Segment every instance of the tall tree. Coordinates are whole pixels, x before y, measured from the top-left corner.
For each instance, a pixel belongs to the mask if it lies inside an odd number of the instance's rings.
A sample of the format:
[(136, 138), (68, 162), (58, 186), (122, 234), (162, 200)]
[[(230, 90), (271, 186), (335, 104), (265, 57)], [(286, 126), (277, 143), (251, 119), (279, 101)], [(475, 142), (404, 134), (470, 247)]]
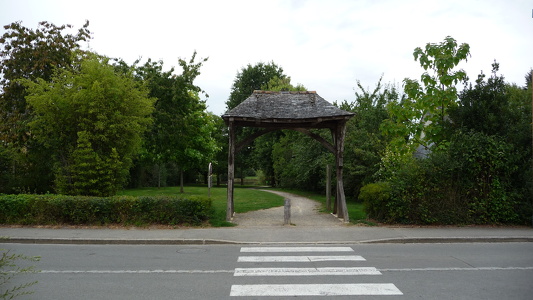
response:
[[(232, 86), (229, 98), (226, 102), (227, 110), (233, 109), (251, 95), (254, 90), (259, 90), (266, 87), (275, 78), (281, 82), (287, 78), (283, 73), (283, 69), (273, 62), (267, 64), (260, 62), (253, 66), (249, 64), (239, 72), (237, 74)], [(254, 160), (252, 155), (253, 149), (253, 145), (252, 145), (242, 150), (236, 157), (236, 163), (237, 171), (241, 178), (241, 184), (244, 184), (244, 178), (246, 169), (250, 169), (254, 167)], [(249, 128), (237, 128), (236, 133), (237, 139), (241, 139), (253, 133), (255, 129)]]
[(253, 66), (249, 64), (239, 72), (237, 74), (232, 86), (229, 98), (226, 102), (227, 109), (230, 110), (239, 104), (252, 94), (254, 90), (259, 90), (270, 82), (274, 78), (283, 79), (286, 77), (283, 73), (283, 69), (272, 62), (267, 64), (260, 62)]
[(458, 64), (470, 56), (469, 44), (464, 43), (459, 46), (454, 38), (447, 36), (442, 43), (428, 43), (423, 51), (419, 46), (413, 52), (414, 57), (425, 71), (421, 76), (420, 82), (409, 78), (404, 79), (404, 91), (407, 97), (400, 102), (390, 103), (389, 108), (392, 118), (386, 121), (383, 127), (387, 134), (395, 137), (394, 144), (400, 149), (404, 146), (407, 138), (409, 147), (403, 149), (411, 153), (419, 144), (427, 149), (433, 146), (442, 147), (450, 140), (445, 135), (445, 128), (448, 121), (449, 110), (457, 106), (457, 90), (456, 85), (461, 82), (467, 80), (467, 74), (462, 70), (455, 70)]
[(398, 102), (400, 98), (399, 92), (396, 87), (390, 84), (383, 85), (381, 77), (373, 90), (363, 88), (359, 80), (357, 83), (357, 89), (355, 93), (355, 100), (350, 103), (345, 101), (339, 108), (356, 113), (354, 117), (349, 120), (347, 124), (345, 146), (344, 162), (345, 170), (345, 189), (349, 197), (357, 198), (361, 187), (366, 184), (373, 182), (374, 176), (379, 169), (380, 162), (390, 138), (384, 136), (380, 130), (380, 126), (383, 121), (389, 117), (386, 108), (389, 103)]
[(0, 84), (3, 89), (0, 99), (0, 114), (2, 121), (0, 125), (0, 141), (11, 143), (16, 142), (24, 142), (30, 137), (26, 125), (32, 113), (27, 107), (25, 97), (27, 93), (25, 87), (17, 79), (26, 79), (35, 80), (39, 78), (49, 82), (53, 74), (55, 68), (71, 68), (75, 57), (72, 52), (81, 48), (80, 42), (90, 40), (90, 33), (88, 29), (89, 21), (74, 35), (64, 32), (73, 27), (69, 25), (58, 26), (45, 21), (40, 23), (36, 30), (22, 26), (21, 22), (17, 22), (4, 26), (5, 32), (0, 39), (1, 46), (0, 53), (0, 75)]
[[(275, 145), (279, 144), (280, 138), (286, 134), (279, 131), (275, 131), (261, 136), (254, 141), (253, 146), (253, 151), (251, 154), (251, 164), (255, 169), (262, 170), (266, 180), (270, 184), (274, 185), (275, 183), (274, 157), (273, 153)], [(269, 82), (261, 86), (261, 90), (274, 91), (305, 91), (306, 89), (302, 84), (292, 85), (290, 76), (285, 76), (281, 78), (276, 76), (270, 79)], [(278, 152), (282, 150), (278, 148)], [(289, 151), (291, 150), (287, 149), (285, 150)]]
[(179, 59), (178, 63), (182, 70), (182, 74), (176, 75), (173, 67), (168, 71), (163, 71), (163, 61), (153, 62), (149, 60), (144, 65), (137, 68), (137, 75), (141, 80), (146, 81), (152, 97), (156, 98), (155, 109), (153, 114), (154, 124), (145, 137), (144, 155), (151, 163), (156, 164), (158, 171), (167, 164), (172, 164), (178, 167), (180, 172), (180, 185), (183, 193), (183, 171), (200, 168), (211, 160), (218, 148), (213, 137), (215, 117), (207, 113), (205, 100), (201, 100), (200, 95), (205, 92), (193, 82), (200, 73), (200, 69), (207, 58), (196, 61), (196, 52), (194, 52), (190, 60)]
[(22, 26), (21, 22), (17, 22), (4, 26), (5, 32), (0, 38), (0, 147), (4, 148), (3, 152), (8, 154), (10, 168), (0, 170), (4, 178), (9, 178), (9, 183), (3, 186), (5, 192), (19, 192), (23, 191), (40, 192), (50, 191), (53, 178), (51, 170), (50, 155), (32, 136), (32, 132), (28, 126), (33, 116), (31, 108), (27, 105), (25, 97), (27, 93), (26, 88), (17, 80), (24, 79), (36, 81), (38, 77), (46, 81), (50, 81), (55, 68), (72, 68), (75, 63), (76, 57), (73, 53), (81, 48), (81, 43), (91, 38), (88, 28), (89, 21), (74, 33), (69, 33), (73, 27), (69, 25), (57, 26), (48, 22), (40, 22), (37, 29), (33, 29)]
[(142, 134), (151, 121), (150, 114), (154, 104), (144, 87), (139, 85), (133, 78), (132, 74), (116, 74), (113, 66), (108, 64), (108, 59), (90, 53), (81, 62), (78, 68), (71, 70), (58, 68), (49, 81), (40, 78), (35, 82), (28, 80), (22, 81), (28, 89), (27, 101), (35, 112), (35, 117), (30, 124), (30, 128), (36, 139), (52, 152), (55, 165), (55, 179), (57, 191), (66, 194), (98, 195), (111, 196), (124, 184), (134, 156), (140, 148)]

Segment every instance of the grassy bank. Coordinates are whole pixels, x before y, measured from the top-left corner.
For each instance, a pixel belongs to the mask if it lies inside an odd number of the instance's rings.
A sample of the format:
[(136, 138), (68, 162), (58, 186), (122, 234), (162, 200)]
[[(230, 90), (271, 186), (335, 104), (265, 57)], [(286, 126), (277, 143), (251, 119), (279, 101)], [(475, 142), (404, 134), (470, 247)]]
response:
[[(283, 197), (270, 193), (247, 187), (236, 186), (234, 198), (235, 206), (235, 212), (241, 213), (284, 205)], [(211, 225), (216, 227), (227, 226), (233, 226), (233, 224), (225, 221), (226, 213), (227, 195), (227, 191), (226, 187), (212, 187), (211, 194), (213, 212), (210, 218)], [(120, 193), (124, 195), (141, 196), (154, 195), (180, 195), (180, 187), (165, 187), (163, 188), (144, 188), (125, 190)], [(372, 224), (367, 221), (366, 215), (363, 209), (363, 204), (349, 202), (347, 205), (351, 223), (357, 224), (358, 223)], [(267, 189), (292, 193), (312, 199), (321, 203), (323, 207), (322, 211), (326, 212), (326, 196), (304, 191), (284, 189), (266, 188)], [(207, 195), (207, 186), (186, 186), (184, 189), (185, 195), (203, 196)]]
[[(236, 187), (234, 195), (235, 212), (241, 213), (284, 205), (283, 197), (270, 193), (246, 187)], [(211, 195), (213, 211), (210, 217), (210, 224), (216, 227), (229, 226), (233, 226), (231, 222), (226, 222), (227, 191), (226, 187), (213, 187), (211, 190)], [(148, 188), (130, 189), (120, 192), (121, 195), (141, 196), (152, 195), (180, 195), (180, 187), (165, 187), (163, 188)], [(206, 186), (185, 186), (183, 195), (203, 196), (207, 196), (208, 190)]]

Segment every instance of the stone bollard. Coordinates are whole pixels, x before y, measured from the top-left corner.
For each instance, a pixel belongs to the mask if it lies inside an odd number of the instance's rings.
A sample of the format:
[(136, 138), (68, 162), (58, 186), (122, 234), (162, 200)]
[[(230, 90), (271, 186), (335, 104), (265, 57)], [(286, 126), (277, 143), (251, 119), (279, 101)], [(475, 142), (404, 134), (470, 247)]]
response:
[(291, 224), (290, 220), (291, 216), (290, 208), (291, 209), (290, 199), (286, 198), (284, 200), (284, 225), (289, 225)]

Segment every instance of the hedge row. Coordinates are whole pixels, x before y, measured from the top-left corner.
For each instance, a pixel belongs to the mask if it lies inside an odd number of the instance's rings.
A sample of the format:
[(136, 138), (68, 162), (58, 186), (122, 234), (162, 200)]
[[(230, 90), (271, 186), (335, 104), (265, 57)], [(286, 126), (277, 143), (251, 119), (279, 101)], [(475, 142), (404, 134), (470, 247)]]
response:
[(207, 198), (196, 197), (184, 198), (173, 196), (145, 196), (137, 197), (129, 196), (97, 197), (54, 195), (49, 194), (44, 195), (20, 194), (18, 195), (0, 195), (0, 224), (47, 225), (67, 224), (72, 225), (100, 225), (109, 224), (142, 225), (156, 224), (171, 225), (186, 224), (197, 225), (208, 219), (211, 211), (211, 200)]

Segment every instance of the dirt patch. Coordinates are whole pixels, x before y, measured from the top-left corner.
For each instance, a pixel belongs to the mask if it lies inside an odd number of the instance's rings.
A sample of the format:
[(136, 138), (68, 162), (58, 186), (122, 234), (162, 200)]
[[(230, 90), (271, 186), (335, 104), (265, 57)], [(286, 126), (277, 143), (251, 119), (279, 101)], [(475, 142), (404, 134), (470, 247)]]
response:
[[(321, 227), (344, 226), (343, 221), (332, 214), (319, 212), (321, 205), (316, 201), (300, 196), (284, 192), (266, 190), (262, 190), (273, 193), (281, 196), (290, 199), (291, 203), (291, 226), (312, 226)], [(253, 227), (276, 226), (284, 226), (284, 206), (244, 213), (236, 213), (232, 222), (241, 227)]]

